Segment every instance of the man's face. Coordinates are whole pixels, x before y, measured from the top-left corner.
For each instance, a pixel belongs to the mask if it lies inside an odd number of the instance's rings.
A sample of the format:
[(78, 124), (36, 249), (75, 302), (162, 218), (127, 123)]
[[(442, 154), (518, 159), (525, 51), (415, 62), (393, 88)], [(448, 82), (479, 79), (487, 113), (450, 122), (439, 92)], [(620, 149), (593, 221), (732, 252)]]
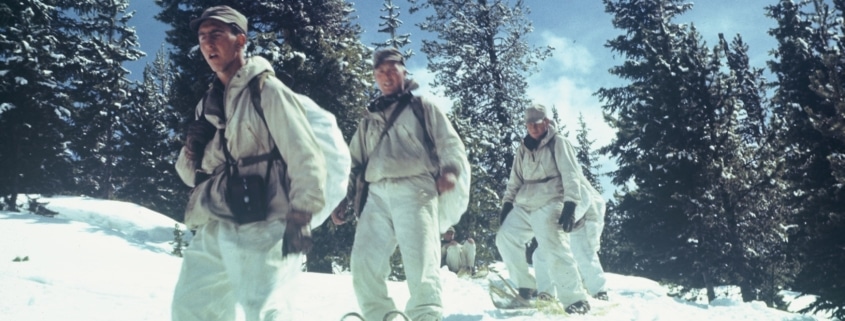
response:
[(245, 43), (245, 35), (242, 34), (236, 35), (232, 33), (232, 27), (220, 21), (213, 19), (209, 19), (202, 22), (198, 29), (197, 34), (201, 51), (204, 58), (214, 72), (232, 74), (240, 68), (240, 53)]
[(390, 95), (402, 92), (404, 89), (405, 76), (406, 70), (404, 66), (400, 63), (392, 61), (386, 61), (377, 66), (374, 71), (374, 77), (377, 84), (383, 95)]
[(537, 139), (541, 137), (547, 132), (549, 125), (549, 120), (544, 118), (542, 122), (536, 123), (526, 123), (528, 133), (532, 138)]
[(451, 241), (452, 240), (454, 236), (454, 232), (450, 230), (451, 231), (447, 231), (444, 235), (444, 240), (449, 241)]

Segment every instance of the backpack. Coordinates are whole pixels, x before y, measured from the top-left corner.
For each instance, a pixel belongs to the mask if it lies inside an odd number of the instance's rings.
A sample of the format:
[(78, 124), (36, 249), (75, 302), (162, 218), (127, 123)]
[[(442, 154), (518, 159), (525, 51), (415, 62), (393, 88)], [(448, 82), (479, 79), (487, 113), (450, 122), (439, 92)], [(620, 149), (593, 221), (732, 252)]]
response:
[[(468, 207), (471, 176), (471, 169), (468, 161), (465, 156), (459, 165), (460, 175), (457, 179), (454, 190), (438, 195), (438, 214), (440, 234), (444, 234), (448, 228), (458, 223)], [(424, 133), (424, 139), (423, 143), (425, 148), (431, 152), (429, 154), (434, 164), (439, 164), (439, 159), (433, 137), (428, 130), (425, 114), (425, 107), (420, 97), (414, 96), (410, 104), (413, 113), (420, 123)]]
[[(305, 95), (295, 94), (304, 107), (307, 120), (310, 124), (318, 145), (322, 151), (326, 164), (326, 172), (325, 187), (323, 191), (325, 204), (322, 210), (317, 213), (312, 213), (311, 228), (317, 228), (329, 217), (335, 205), (339, 203), (346, 197), (351, 165), (351, 158), (349, 150), (334, 116)], [(261, 97), (260, 92), (267, 77), (271, 76), (271, 71), (264, 71), (250, 80), (248, 85), (253, 106), (258, 114), (263, 118), (263, 110), (261, 106)]]

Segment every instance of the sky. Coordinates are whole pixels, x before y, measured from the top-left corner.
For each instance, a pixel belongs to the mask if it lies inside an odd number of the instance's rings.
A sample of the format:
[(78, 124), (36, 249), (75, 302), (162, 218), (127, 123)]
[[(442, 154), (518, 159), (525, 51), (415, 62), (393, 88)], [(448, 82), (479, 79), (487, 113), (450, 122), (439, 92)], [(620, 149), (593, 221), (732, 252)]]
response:
[[(578, 116), (583, 115), (594, 149), (610, 144), (616, 133), (604, 120), (601, 101), (593, 94), (601, 88), (609, 88), (626, 85), (620, 79), (607, 73), (609, 69), (622, 63), (623, 59), (604, 46), (608, 40), (623, 33), (612, 26), (612, 16), (604, 11), (604, 6), (601, 0), (524, 0), (530, 11), (528, 17), (532, 22), (535, 31), (527, 38), (533, 46), (553, 46), (553, 55), (538, 65), (539, 71), (528, 77), (528, 97), (535, 102), (557, 109), (571, 141), (575, 143)], [(764, 68), (770, 51), (776, 47), (776, 41), (766, 32), (775, 26), (775, 21), (765, 16), (765, 7), (776, 4), (778, 0), (708, 0), (704, 1), (688, 1), (694, 4), (692, 9), (674, 20), (679, 23), (692, 23), (702, 35), (702, 39), (711, 47), (718, 43), (718, 34), (722, 32), (729, 41), (739, 33), (748, 46), (751, 67)], [(426, 70), (426, 59), (419, 49), (421, 41), (432, 35), (420, 31), (416, 24), (425, 19), (426, 11), (408, 14), (409, 3), (404, 0), (393, 0), (394, 5), (400, 6), (402, 24), (398, 30), (400, 34), (411, 34), (411, 48), (417, 53), (406, 62), (409, 71), (421, 86), (417, 93), (428, 95), (442, 108), (449, 109), (452, 103), (437, 89), (428, 85), (434, 76)], [(130, 2), (130, 10), (136, 10), (136, 15), (129, 23), (141, 26), (137, 30), (142, 51), (148, 53), (144, 59), (127, 65), (135, 79), (140, 79), (144, 65), (152, 60), (164, 41), (167, 27), (153, 18), (160, 8), (150, 0)], [(352, 2), (358, 22), (364, 30), (362, 42), (369, 46), (387, 39), (387, 34), (377, 32), (384, 0), (358, 0)], [(606, 173), (616, 168), (615, 162), (603, 155), (599, 160), (600, 172)], [(605, 176), (601, 181), (605, 199), (612, 197), (615, 188)]]
[[(32, 194), (58, 215), (53, 218), (26, 213), (0, 211), (0, 288), (0, 314), (3, 320), (26, 321), (60, 320), (75, 321), (158, 321), (170, 319), (170, 304), (182, 259), (171, 254), (174, 228), (184, 226), (161, 214), (131, 203), (79, 197), (42, 197)], [(645, 278), (608, 273), (608, 302), (589, 299), (594, 311), (588, 315), (566, 316), (537, 312), (533, 310), (509, 311), (495, 309), (488, 295), (489, 280), (500, 280), (493, 272), (482, 278), (460, 278), (445, 267), (440, 270), (443, 287), (444, 321), (541, 320), (593, 321), (604, 320), (693, 321), (736, 320), (799, 321), (830, 320), (826, 317), (797, 314), (768, 308), (761, 302), (742, 302), (737, 292), (729, 288), (717, 288), (718, 297), (713, 303), (684, 301), (667, 295), (667, 289), (656, 282)], [(346, 313), (358, 311), (350, 274), (344, 270), (334, 274), (302, 273), (293, 280), (295, 296), (289, 299), (293, 320), (326, 321), (340, 320)], [(388, 282), (388, 290), (401, 310), (409, 296), (406, 282)], [(812, 298), (807, 296), (793, 300), (795, 293), (783, 291), (792, 311), (805, 307)], [(501, 262), (496, 262), (490, 267), (507, 279), (507, 271)], [(22, 195), (21, 205), (27, 199)]]

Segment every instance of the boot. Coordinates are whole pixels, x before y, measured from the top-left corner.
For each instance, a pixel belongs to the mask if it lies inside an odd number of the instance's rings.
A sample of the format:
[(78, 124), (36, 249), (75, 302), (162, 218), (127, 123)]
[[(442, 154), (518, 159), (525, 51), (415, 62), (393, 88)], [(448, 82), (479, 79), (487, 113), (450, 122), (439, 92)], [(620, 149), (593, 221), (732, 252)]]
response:
[(599, 292), (593, 297), (599, 300), (605, 301), (609, 301), (609, 297), (607, 293), (608, 292), (602, 291), (600, 292)]
[(530, 300), (536, 297), (537, 293), (536, 289), (524, 288), (519, 288), (518, 290), (520, 297), (521, 297), (526, 300)]
[(587, 300), (582, 300), (574, 303), (565, 308), (565, 312), (571, 314), (580, 314), (582, 315), (588, 313), (590, 310), (590, 306)]

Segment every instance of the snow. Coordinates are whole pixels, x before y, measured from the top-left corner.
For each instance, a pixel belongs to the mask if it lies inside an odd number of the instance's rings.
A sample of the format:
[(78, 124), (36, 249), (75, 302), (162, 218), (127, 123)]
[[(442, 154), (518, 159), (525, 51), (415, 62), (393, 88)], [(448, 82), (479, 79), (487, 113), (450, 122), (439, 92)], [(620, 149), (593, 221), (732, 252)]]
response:
[[(17, 321), (56, 320), (114, 321), (169, 320), (170, 302), (180, 267), (180, 258), (171, 254), (175, 226), (185, 227), (163, 215), (133, 204), (80, 197), (40, 198), (48, 209), (60, 213), (53, 218), (31, 214), (0, 211), (0, 294), (0, 319)], [(822, 317), (785, 312), (769, 308), (762, 302), (745, 303), (738, 299), (722, 297), (709, 304), (688, 302), (668, 296), (666, 288), (654, 281), (638, 277), (609, 274), (609, 288), (610, 302), (592, 301), (597, 314), (569, 317), (496, 310), (490, 302), (485, 279), (462, 279), (444, 269), (442, 274), (445, 321), (524, 320), (780, 320), (828, 320)], [(346, 313), (358, 310), (349, 274), (322, 274), (305, 272), (296, 281), (298, 290), (292, 301), (294, 320), (338, 320)], [(388, 287), (399, 307), (403, 308), (409, 296), (405, 282), (389, 282)], [(507, 273), (500, 262), (492, 266), (507, 278)], [(794, 302), (806, 305), (808, 297), (799, 297)], [(497, 278), (492, 272), (488, 278)]]

